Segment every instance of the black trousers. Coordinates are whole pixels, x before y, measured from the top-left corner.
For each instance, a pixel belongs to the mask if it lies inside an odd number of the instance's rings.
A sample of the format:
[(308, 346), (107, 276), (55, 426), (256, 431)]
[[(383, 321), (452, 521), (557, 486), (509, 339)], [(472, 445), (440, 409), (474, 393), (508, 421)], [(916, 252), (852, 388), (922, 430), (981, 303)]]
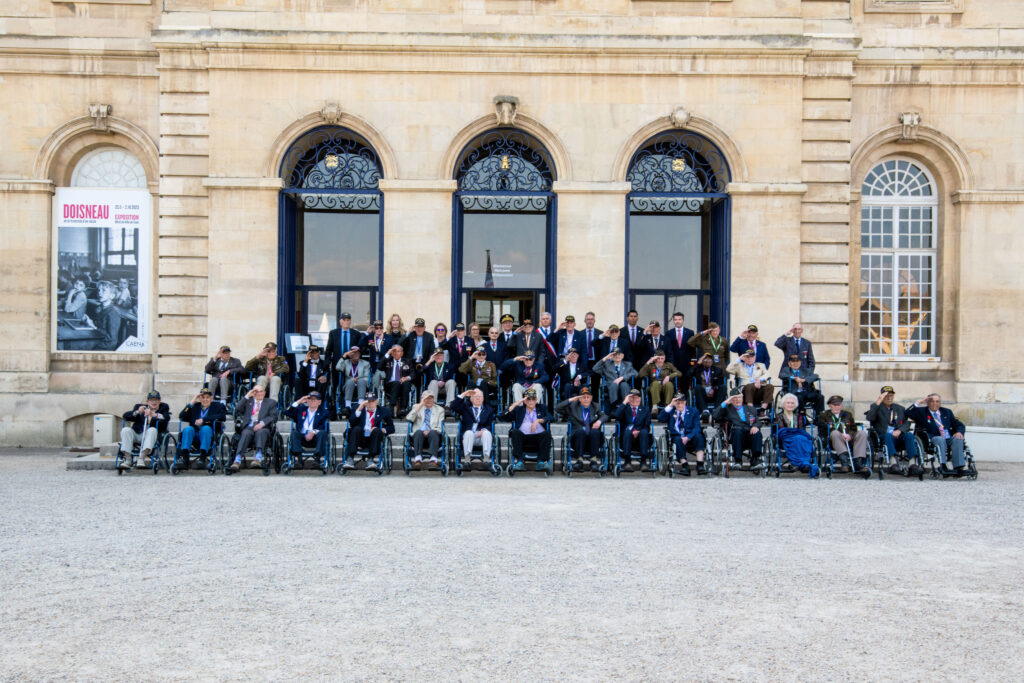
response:
[(704, 386), (698, 384), (695, 389), (694, 394), (694, 402), (696, 407), (701, 411), (712, 409), (716, 406), (721, 404), (725, 399), (725, 385), (720, 385), (716, 386), (711, 396), (709, 397)]
[(763, 438), (760, 430), (755, 434), (751, 434), (749, 428), (742, 428), (734, 427), (731, 432), (730, 441), (732, 448), (734, 460), (737, 462), (742, 462), (742, 452), (746, 447), (750, 450), (752, 458), (761, 458)]
[(573, 457), (582, 457), (587, 456), (595, 458), (599, 456), (603, 433), (603, 429), (592, 429), (587, 430), (581, 429), (574, 429), (570, 438), (572, 453)]
[(383, 431), (379, 428), (374, 428), (368, 437), (364, 435), (362, 429), (354, 430), (350, 428), (348, 442), (346, 450), (346, 457), (350, 459), (354, 457), (357, 451), (362, 448), (368, 449), (369, 457), (376, 458), (379, 454)]
[(297, 455), (301, 453), (303, 447), (313, 448), (319, 454), (322, 448), (323, 442), (326, 437), (326, 432), (322, 430), (318, 432), (311, 441), (306, 441), (304, 437), (298, 429), (293, 429), (290, 435), (289, 442), (289, 449), (291, 453)]
[(820, 392), (813, 388), (810, 388), (806, 390), (795, 394), (799, 400), (798, 409), (803, 411), (806, 405), (810, 405), (816, 413), (822, 412), (824, 408), (824, 399)]
[(410, 379), (409, 381), (403, 382), (388, 381), (384, 383), (385, 389), (388, 392), (389, 400), (393, 413), (397, 413), (398, 410), (409, 406), (414, 380)]
[(546, 430), (540, 433), (527, 435), (517, 429), (510, 430), (510, 438), (513, 457), (518, 460), (522, 460), (525, 451), (539, 454), (539, 459), (546, 460), (550, 457), (551, 437), (550, 433)]
[(634, 449), (642, 455), (645, 456), (649, 455), (650, 445), (650, 432), (646, 429), (641, 429), (635, 438), (629, 428), (623, 428), (621, 434), (621, 442), (622, 458), (623, 462), (627, 462)]

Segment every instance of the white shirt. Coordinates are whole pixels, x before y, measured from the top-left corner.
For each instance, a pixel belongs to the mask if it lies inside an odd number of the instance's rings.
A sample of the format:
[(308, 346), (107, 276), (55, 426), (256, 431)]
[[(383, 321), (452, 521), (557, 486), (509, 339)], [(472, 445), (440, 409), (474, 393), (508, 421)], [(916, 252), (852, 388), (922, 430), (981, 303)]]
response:
[(307, 409), (307, 413), (305, 418), (301, 432), (304, 435), (310, 432), (314, 431), (313, 426), (316, 416), (316, 412), (311, 409)]

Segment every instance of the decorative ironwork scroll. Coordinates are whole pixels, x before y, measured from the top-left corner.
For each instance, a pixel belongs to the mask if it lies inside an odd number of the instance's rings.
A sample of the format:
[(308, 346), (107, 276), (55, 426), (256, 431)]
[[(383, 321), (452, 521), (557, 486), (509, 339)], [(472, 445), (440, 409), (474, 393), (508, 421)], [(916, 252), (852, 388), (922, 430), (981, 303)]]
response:
[(337, 126), (321, 126), (305, 134), (294, 143), (285, 155), (281, 168), (286, 190), (376, 190), (381, 177), (381, 162), (372, 147), (353, 132)]
[(551, 198), (547, 195), (505, 195), (483, 194), (468, 194), (459, 196), (463, 209), (470, 211), (523, 212), (543, 212), (547, 210)]
[(634, 192), (657, 193), (723, 193), (730, 179), (728, 166), (724, 157), (715, 145), (699, 134), (682, 130), (671, 130), (659, 134), (649, 140), (632, 158), (627, 178)]
[(456, 175), (459, 191), (530, 192), (550, 192), (554, 178), (553, 165), (543, 147), (529, 135), (521, 131), (503, 128), (489, 131), (475, 139), (463, 154), (457, 166)]

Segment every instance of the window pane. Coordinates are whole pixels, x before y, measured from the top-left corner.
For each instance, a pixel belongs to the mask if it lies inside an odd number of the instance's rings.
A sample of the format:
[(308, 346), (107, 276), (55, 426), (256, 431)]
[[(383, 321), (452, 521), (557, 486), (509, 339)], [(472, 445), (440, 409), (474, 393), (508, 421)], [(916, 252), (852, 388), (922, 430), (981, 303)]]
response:
[(360, 291), (341, 291), (341, 312), (347, 312), (351, 315), (353, 327), (363, 331), (365, 331), (372, 319), (373, 296), (370, 292)]
[(308, 309), (305, 315), (305, 332), (328, 332), (335, 327), (339, 313), (337, 309), (337, 295), (335, 291), (322, 292), (318, 291), (309, 291), (308, 296)]
[[(546, 284), (546, 252), (547, 218), (545, 214), (501, 213), (465, 213), (463, 220), (463, 245), (462, 252), (463, 274), (463, 286), (467, 288), (544, 288)], [(488, 256), (490, 261), (490, 277), (488, 277)]]
[(893, 207), (870, 206), (862, 208), (861, 242), (861, 246), (867, 248), (892, 248), (893, 222)]
[(364, 286), (378, 286), (379, 240), (379, 213), (346, 213), (304, 212), (301, 216), (299, 263), (297, 269), (297, 283), (307, 285)]
[(662, 331), (665, 332), (665, 322), (663, 321), (665, 297), (661, 295), (642, 294), (635, 297), (635, 304), (633, 307), (637, 310), (639, 317), (638, 325), (641, 329), (645, 328), (651, 320), (659, 320), (662, 324)]
[(698, 311), (699, 295), (668, 295), (668, 319), (664, 321), (664, 325), (663, 332), (671, 332), (673, 328), (671, 317), (676, 311), (684, 314), (684, 326), (698, 331), (705, 328), (698, 320)]
[(932, 354), (933, 326), (932, 273), (932, 256), (927, 254), (900, 254), (898, 258), (899, 267), (898, 276), (899, 285), (897, 303), (897, 331), (899, 344), (897, 352), (901, 354)]
[(700, 289), (702, 280), (702, 217), (691, 215), (630, 215), (629, 256), (629, 287), (639, 289)]
[(861, 256), (860, 333), (860, 354), (892, 354), (891, 322), (892, 318), (892, 256), (888, 254), (874, 254), (866, 253)]

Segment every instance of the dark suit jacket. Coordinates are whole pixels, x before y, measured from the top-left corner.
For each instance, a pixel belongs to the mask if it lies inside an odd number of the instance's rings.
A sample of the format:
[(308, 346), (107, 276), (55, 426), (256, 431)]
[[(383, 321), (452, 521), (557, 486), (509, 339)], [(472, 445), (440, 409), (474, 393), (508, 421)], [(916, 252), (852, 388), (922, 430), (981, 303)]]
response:
[[(201, 418), (205, 424), (215, 423), (219, 422), (222, 427), (226, 417), (226, 409), (224, 405), (218, 401), (212, 401), (208, 409), (205, 417), (202, 417), (202, 405), (198, 402), (188, 404), (183, 408), (179, 414), (179, 419), (184, 423), (194, 426), (195, 421)], [(214, 428), (219, 430), (219, 426)]]
[(204, 371), (207, 375), (219, 376), (223, 372), (227, 371), (233, 374), (243, 371), (243, 367), (240, 359), (232, 356), (226, 363), (224, 369), (220, 369), (220, 359), (212, 358), (206, 365)]
[[(755, 341), (755, 362), (764, 364), (766, 369), (770, 367), (770, 359), (768, 349), (765, 343), (759, 339)], [(730, 351), (737, 354), (741, 354), (749, 348), (749, 342), (741, 337), (737, 337), (730, 347)]]
[[(594, 326), (593, 333), (594, 361), (598, 360), (601, 356), (600, 351), (602, 339), (599, 337), (604, 331)], [(578, 330), (584, 337), (583, 347), (579, 349), (581, 353), (581, 357), (589, 362), (590, 359), (588, 353), (590, 346), (587, 340), (587, 329), (584, 327)]]
[[(574, 383), (574, 378), (570, 376), (570, 367), (569, 362), (563, 359), (555, 368), (555, 374), (559, 379), (560, 386), (563, 387)], [(586, 386), (590, 384), (590, 373), (588, 365), (581, 357), (577, 362), (576, 367), (576, 376), (581, 379), (581, 386)]]
[(422, 336), (422, 359), (417, 363), (415, 358), (416, 336), (415, 332), (409, 332), (400, 343), (404, 351), (404, 358), (414, 365), (421, 365), (429, 362), (431, 355), (435, 349), (435, 340), (433, 335), (425, 332)]
[(459, 340), (456, 336), (447, 340), (445, 347), (448, 351), (448, 357), (451, 364), (457, 368), (470, 357), (474, 349), (473, 342), (471, 338), (467, 336), (462, 339), (462, 349), (460, 353), (459, 348)]
[[(294, 422), (293, 431), (300, 431), (309, 413), (310, 407), (303, 404), (289, 406), (285, 413), (286, 416)], [(320, 432), (326, 430), (330, 418), (329, 413), (324, 404), (320, 404), (315, 414), (312, 428), (314, 432)]]
[[(467, 431), (471, 430), (474, 422), (472, 403), (457, 396), (451, 403), (451, 410), (460, 417), (459, 429), (460, 436)], [(495, 418), (495, 410), (485, 401), (481, 406), (478, 428), (483, 429), (490, 429), (491, 425)]]
[[(927, 433), (929, 437), (940, 436), (940, 431), (927, 407), (914, 405), (906, 411), (906, 417), (914, 422), (917, 429)], [(957, 433), (965, 434), (966, 429), (964, 424), (955, 417), (949, 408), (940, 407), (939, 411), (942, 424), (950, 437)]]
[[(248, 425), (253, 404), (255, 399), (251, 398), (242, 398), (236, 405), (234, 416), (235, 431), (239, 433)], [(277, 404), (275, 400), (266, 397), (261, 404), (259, 413), (256, 422), (263, 422), (264, 426), (270, 428), (275, 427), (278, 415)]]
[[(548, 340), (551, 345), (556, 355), (560, 358), (564, 356), (566, 348), (566, 340), (569, 336), (567, 329), (562, 329), (555, 332)], [(577, 349), (580, 353), (582, 357), (585, 352), (586, 344), (586, 339), (581, 331), (575, 330), (572, 334), (570, 342), (570, 346)]]
[(538, 384), (546, 386), (550, 379), (542, 367), (535, 362), (528, 370), (523, 362), (516, 362), (514, 365), (515, 381), (525, 387), (528, 384)]
[[(380, 368), (384, 374), (384, 382), (388, 383), (393, 381), (394, 373), (394, 367), (396, 360), (392, 357), (386, 357)], [(408, 377), (413, 378), (414, 374), (414, 367), (404, 356), (397, 361), (401, 364), (400, 377)]]
[(687, 405), (683, 413), (682, 432), (676, 425), (678, 412), (670, 405), (660, 412), (658, 420), (667, 424), (669, 433), (674, 436), (686, 437), (692, 439), (701, 434), (700, 411)]
[(628, 429), (631, 423), (633, 424), (633, 429), (642, 430), (650, 430), (651, 426), (651, 412), (648, 407), (641, 405), (637, 407), (637, 414), (636, 421), (633, 422), (632, 411), (632, 406), (624, 403), (614, 411), (613, 416), (620, 424), (623, 430)]
[(815, 361), (812, 348), (812, 344), (809, 340), (802, 338), (798, 341), (795, 337), (782, 335), (776, 340), (774, 345), (782, 351), (784, 355), (784, 361), (788, 362), (790, 355), (799, 355), (801, 359), (801, 368), (813, 372), (815, 365)]
[[(395, 430), (390, 410), (386, 407), (378, 406), (374, 414), (375, 424), (375, 428), (381, 428), (385, 434), (393, 434)], [(363, 433), (368, 413), (365, 406), (361, 412), (353, 411), (349, 419), (349, 429), (361, 434)]]
[(494, 363), (496, 368), (500, 367), (506, 359), (506, 355), (505, 346), (500, 339), (495, 341), (495, 348), (492, 349), (490, 339), (483, 343), (483, 347), (487, 355), (486, 360)]
[(644, 326), (638, 324), (635, 333), (635, 340), (630, 337), (630, 330), (627, 323), (620, 327), (620, 339), (624, 339), (630, 344), (634, 351), (637, 350), (642, 342), (644, 335)]
[[(142, 434), (146, 425), (146, 417), (143, 415), (135, 415), (134, 412), (140, 408), (148, 405), (148, 403), (144, 402), (133, 405), (132, 410), (128, 411), (123, 414), (123, 418), (131, 424), (133, 430), (138, 434)], [(169, 406), (165, 403), (161, 402), (157, 411), (157, 417), (150, 419), (148, 426), (157, 428), (159, 434), (163, 434), (167, 431), (170, 415)]]
[(541, 334), (535, 330), (530, 334), (530, 338), (528, 344), (525, 333), (518, 333), (513, 338), (515, 352), (515, 356), (522, 355), (528, 350), (533, 352), (537, 360), (541, 360), (547, 352), (546, 350), (542, 351), (544, 340)]
[(865, 413), (865, 417), (870, 424), (872, 429), (877, 435), (882, 436), (887, 433), (890, 423), (894, 430), (907, 431), (909, 427), (909, 423), (907, 419), (907, 412), (901, 405), (894, 403), (890, 407), (880, 404), (873, 403)]
[[(615, 340), (617, 348), (623, 349), (624, 360), (633, 362), (633, 348), (628, 338), (624, 336), (620, 333), (619, 337)], [(611, 351), (612, 346), (611, 344), (612, 340), (609, 336), (601, 340), (595, 362), (608, 355)]]
[(342, 348), (341, 337), (343, 329), (338, 327), (330, 331), (324, 354), (330, 368), (335, 368), (338, 361), (341, 360), (342, 355), (350, 350), (352, 346), (360, 347), (362, 343), (364, 335), (353, 327), (348, 330), (350, 337), (346, 348)]
[[(322, 357), (318, 362), (301, 361), (296, 374), (295, 385), (296, 392), (300, 397), (308, 393), (313, 390), (319, 390), (323, 389), (321, 393), (326, 392), (326, 385), (320, 385), (319, 378), (325, 376), (330, 377), (330, 366), (325, 358)], [(309, 384), (312, 371), (311, 365), (316, 367), (315, 379), (317, 380), (316, 386), (312, 387)]]
[(666, 347), (667, 360), (673, 364), (679, 370), (685, 372), (690, 365), (695, 356), (695, 349), (688, 344), (689, 339), (694, 336), (694, 331), (685, 327), (681, 328), (682, 332), (682, 348), (677, 343), (677, 330), (673, 325), (664, 336), (667, 338), (667, 349)]
[(720, 405), (716, 408), (714, 415), (714, 419), (719, 422), (728, 422), (731, 428), (736, 428), (748, 430), (755, 425), (756, 415), (756, 411), (750, 407), (744, 406), (744, 416), (741, 417), (738, 409), (730, 403), (724, 406)]
[(696, 365), (692, 367), (688, 377), (688, 381), (691, 385), (695, 381), (697, 388), (710, 386), (713, 388), (717, 388), (725, 383), (725, 377), (723, 371), (717, 365), (712, 365), (709, 369), (709, 381), (705, 382), (704, 368), (700, 365)]
[[(582, 413), (583, 413), (582, 404), (578, 401), (573, 402), (569, 400), (565, 400), (556, 405), (556, 410), (560, 411), (565, 410), (568, 417), (568, 422), (575, 429), (584, 429)], [(593, 401), (590, 406), (588, 420), (591, 425), (596, 421), (601, 421), (602, 426), (610, 420), (609, 416), (605, 414), (600, 410), (600, 406), (597, 401)]]
[(376, 370), (380, 369), (381, 360), (386, 352), (395, 344), (394, 338), (387, 334), (382, 335), (379, 351), (373, 335), (364, 335), (361, 346), (361, 357), (370, 363), (371, 369)]
[[(498, 418), (502, 421), (508, 421), (512, 422), (511, 430), (517, 430), (521, 426), (526, 414), (526, 406), (522, 404), (513, 409), (505, 412)], [(546, 432), (550, 427), (550, 420), (549, 415), (545, 406), (538, 402), (536, 406), (536, 415), (537, 419), (544, 419), (542, 426)]]

